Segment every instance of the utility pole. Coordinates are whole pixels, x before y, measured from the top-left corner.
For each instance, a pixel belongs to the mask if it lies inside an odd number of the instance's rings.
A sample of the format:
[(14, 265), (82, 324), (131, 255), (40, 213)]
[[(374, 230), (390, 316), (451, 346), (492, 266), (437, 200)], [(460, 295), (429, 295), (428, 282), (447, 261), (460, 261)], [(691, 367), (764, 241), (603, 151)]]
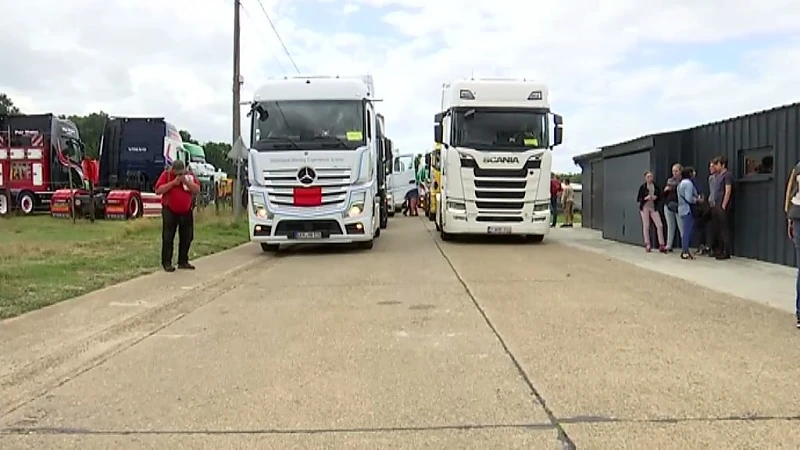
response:
[[(234, 146), (241, 135), (241, 121), (240, 114), (241, 110), (240, 101), (241, 96), (240, 51), (240, 36), (241, 32), (240, 25), (240, 12), (241, 4), (240, 0), (234, 0), (234, 18), (233, 41), (233, 100), (232, 104), (233, 110), (233, 133), (231, 145)], [(243, 187), (241, 158), (237, 158), (235, 162), (236, 171), (233, 190), (233, 209), (234, 217), (237, 218), (241, 215)]]

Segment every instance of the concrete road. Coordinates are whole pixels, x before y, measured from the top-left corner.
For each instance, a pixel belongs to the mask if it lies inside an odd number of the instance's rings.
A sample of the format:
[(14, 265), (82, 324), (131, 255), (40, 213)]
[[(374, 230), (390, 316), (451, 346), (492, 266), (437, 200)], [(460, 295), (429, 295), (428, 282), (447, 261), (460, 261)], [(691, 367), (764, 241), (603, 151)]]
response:
[(537, 245), (509, 241), (442, 243), (426, 220), (398, 217), (371, 251), (328, 249), (294, 249), (271, 258), (252, 245), (198, 262), (198, 273), (157, 274), (0, 324), (0, 449), (30, 448), (285, 449), (293, 448), (578, 449), (799, 448), (800, 444), (800, 333), (790, 327), (788, 314), (552, 241)]

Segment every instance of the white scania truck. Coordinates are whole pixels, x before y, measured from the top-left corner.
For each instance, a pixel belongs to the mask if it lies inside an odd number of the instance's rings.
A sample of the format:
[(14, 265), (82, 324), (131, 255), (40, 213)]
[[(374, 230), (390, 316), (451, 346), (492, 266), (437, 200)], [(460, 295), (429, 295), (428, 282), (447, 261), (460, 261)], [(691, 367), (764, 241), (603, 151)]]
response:
[(437, 198), (436, 226), (443, 240), (448, 240), (458, 234), (505, 234), (522, 235), (532, 242), (541, 242), (550, 231), (550, 194), (549, 189), (553, 147), (562, 143), (563, 136), (561, 115), (551, 114), (547, 87), (542, 84), (521, 80), (493, 79), (472, 79), (456, 81), (443, 85), (442, 92), (441, 112), (434, 116), (435, 143), (441, 144), (441, 191)]
[(297, 76), (270, 80), (256, 91), (251, 108), (251, 141), (248, 164), (250, 240), (259, 243), (264, 251), (275, 252), (282, 243), (355, 243), (366, 250), (372, 248), (374, 239), (380, 236), (380, 171), (384, 171), (385, 160), (390, 157), (378, 132), (372, 76), (351, 77)]

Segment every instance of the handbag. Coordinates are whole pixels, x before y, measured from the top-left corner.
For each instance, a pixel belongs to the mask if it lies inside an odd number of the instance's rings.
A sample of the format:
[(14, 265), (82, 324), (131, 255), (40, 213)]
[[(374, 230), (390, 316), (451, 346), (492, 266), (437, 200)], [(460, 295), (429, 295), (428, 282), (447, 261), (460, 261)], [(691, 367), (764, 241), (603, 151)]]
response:
[(669, 201), (666, 206), (668, 210), (674, 213), (677, 213), (678, 211), (678, 202), (676, 201)]
[(689, 205), (690, 211), (691, 216), (698, 219), (699, 215), (698, 209), (696, 203), (689, 202), (685, 197), (681, 196), (685, 202)]

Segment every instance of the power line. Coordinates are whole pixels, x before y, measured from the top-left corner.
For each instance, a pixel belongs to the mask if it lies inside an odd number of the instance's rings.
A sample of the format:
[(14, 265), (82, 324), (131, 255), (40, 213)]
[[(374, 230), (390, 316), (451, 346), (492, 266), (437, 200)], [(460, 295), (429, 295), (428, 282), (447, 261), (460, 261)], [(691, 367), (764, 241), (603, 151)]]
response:
[(292, 56), (284, 42), (281, 37), (273, 22), (263, 4), (261, 0), (256, 0), (280, 43), (282, 47), (292, 64), (298, 74), (300, 73), (300, 71)]
[[(285, 67), (284, 67), (279, 58), (277, 58), (274, 52), (268, 48), (267, 49), (268, 53), (271, 58), (279, 67), (282, 73), (285, 73), (286, 71)], [(245, 5), (240, 3), (240, 6), (248, 20), (254, 20), (247, 10), (244, 6)]]

